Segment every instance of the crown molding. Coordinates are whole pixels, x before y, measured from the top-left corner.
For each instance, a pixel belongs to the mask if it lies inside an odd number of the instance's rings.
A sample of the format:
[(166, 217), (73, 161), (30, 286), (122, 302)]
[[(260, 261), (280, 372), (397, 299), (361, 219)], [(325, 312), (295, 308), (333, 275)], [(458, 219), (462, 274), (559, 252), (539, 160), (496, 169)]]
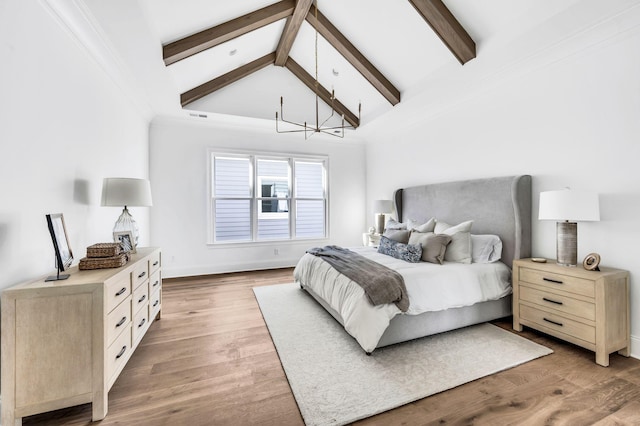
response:
[(115, 49), (91, 12), (82, 0), (40, 0), (43, 7), (52, 17), (59, 26), (69, 35), (82, 51), (100, 67), (127, 99), (131, 102), (142, 118), (149, 122), (155, 117), (155, 112), (144, 93), (137, 84), (131, 72)]

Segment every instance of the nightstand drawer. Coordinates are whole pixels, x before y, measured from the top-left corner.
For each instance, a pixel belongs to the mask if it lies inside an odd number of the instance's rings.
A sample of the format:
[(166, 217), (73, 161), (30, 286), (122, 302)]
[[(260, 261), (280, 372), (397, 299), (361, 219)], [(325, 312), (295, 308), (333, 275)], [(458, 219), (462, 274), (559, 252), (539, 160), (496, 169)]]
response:
[(533, 322), (545, 328), (557, 331), (562, 333), (585, 341), (589, 343), (595, 344), (595, 327), (571, 320), (561, 315), (534, 308), (526, 305), (520, 304), (520, 315), (521, 319)]
[(523, 285), (520, 288), (520, 300), (526, 301), (565, 313), (570, 314), (593, 321), (595, 321), (595, 304), (555, 293), (542, 291), (538, 288)]
[(542, 271), (526, 268), (519, 268), (519, 279), (520, 281), (577, 294), (583, 295), (589, 297), (595, 297), (595, 286), (594, 281), (567, 275), (558, 274), (550, 272)]

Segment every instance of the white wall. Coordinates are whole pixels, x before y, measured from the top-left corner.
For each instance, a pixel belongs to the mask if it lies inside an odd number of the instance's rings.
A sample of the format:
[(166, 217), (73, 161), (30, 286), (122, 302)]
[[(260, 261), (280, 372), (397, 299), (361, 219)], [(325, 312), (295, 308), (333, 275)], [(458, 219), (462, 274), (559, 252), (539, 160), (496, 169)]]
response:
[[(640, 18), (639, 2), (611, 2), (611, 6), (632, 3), (636, 5), (621, 13), (608, 16), (593, 8), (586, 7), (555, 18), (552, 27), (541, 28), (517, 41), (519, 47), (526, 47), (530, 51), (520, 52), (512, 46), (494, 51), (488, 46), (463, 71), (452, 70), (447, 84), (458, 89), (458, 95), (439, 106), (430, 103), (428, 92), (409, 101), (413, 106), (424, 103), (422, 116), (414, 111), (409, 124), (401, 119), (402, 114), (375, 122), (375, 127), (367, 128), (367, 194), (370, 199), (389, 196), (395, 188), (426, 183), (530, 173), (533, 177), (533, 255), (555, 259), (555, 223), (537, 220), (538, 196), (540, 191), (569, 187), (595, 191), (600, 194), (601, 222), (579, 223), (578, 257), (580, 261), (590, 252), (600, 252), (603, 265), (625, 269), (631, 271), (632, 350), (635, 357), (640, 357), (640, 264), (637, 260), (637, 240), (640, 235), (640, 142)], [(592, 12), (595, 19), (591, 22), (578, 22)], [(554, 32), (554, 41), (548, 42), (549, 32)], [(430, 87), (437, 91), (438, 83), (434, 81)]]
[[(71, 30), (63, 24), (44, 1), (7, 0), (0, 3), (0, 55), (3, 59), (0, 70), (0, 201), (0, 289), (55, 271), (53, 249), (45, 218), (46, 213), (63, 213), (76, 261), (85, 255), (87, 245), (112, 240), (111, 229), (121, 209), (99, 206), (102, 178), (108, 176), (148, 177), (148, 119), (122, 92)], [(139, 223), (142, 243), (148, 244), (148, 209), (132, 208), (132, 213)]]
[[(305, 141), (302, 134), (277, 134), (271, 121), (264, 123), (260, 120), (244, 120), (188, 119), (184, 120), (162, 118), (153, 120), (150, 133), (150, 174), (154, 189), (154, 205), (151, 216), (152, 243), (163, 248), (163, 273), (165, 277), (185, 276), (246, 270), (294, 266), (307, 248), (325, 244), (355, 245), (362, 244), (362, 233), (364, 229), (365, 181), (364, 146), (356, 141), (316, 135)], [(330, 220), (329, 224), (330, 238), (324, 240), (228, 245), (207, 245), (207, 148), (289, 153), (329, 155)], [(279, 254), (273, 254), (276, 247)]]

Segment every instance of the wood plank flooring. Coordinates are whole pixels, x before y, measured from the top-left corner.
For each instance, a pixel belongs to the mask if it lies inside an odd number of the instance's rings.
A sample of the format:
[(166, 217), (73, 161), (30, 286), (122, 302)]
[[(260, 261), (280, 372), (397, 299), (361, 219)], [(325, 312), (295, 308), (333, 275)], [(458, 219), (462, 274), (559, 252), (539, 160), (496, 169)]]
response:
[[(292, 268), (163, 281), (163, 319), (154, 323), (109, 393), (109, 413), (99, 425), (304, 425), (251, 288), (255, 286), (292, 282)], [(419, 425), (440, 424), (485, 425), (640, 425), (640, 360), (612, 354), (610, 368), (597, 366), (592, 352), (527, 329), (521, 335), (553, 349), (553, 354), (361, 421), (357, 425)], [(79, 406), (24, 418), (23, 425), (91, 425), (91, 406), (86, 404)], [(498, 326), (511, 330), (510, 321), (495, 321)]]

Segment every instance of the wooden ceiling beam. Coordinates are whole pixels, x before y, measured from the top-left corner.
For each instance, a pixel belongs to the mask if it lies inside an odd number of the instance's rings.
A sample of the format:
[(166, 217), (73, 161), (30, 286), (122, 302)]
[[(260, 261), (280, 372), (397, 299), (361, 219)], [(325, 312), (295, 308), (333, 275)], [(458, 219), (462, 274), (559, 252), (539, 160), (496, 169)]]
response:
[(395, 105), (400, 102), (400, 93), (386, 77), (369, 62), (366, 58), (326, 17), (318, 11), (316, 20), (316, 7), (312, 6), (305, 19), (340, 53), (393, 105)]
[(476, 46), (474, 41), (441, 0), (409, 0), (414, 7), (454, 55), (463, 65), (470, 60), (476, 57)]
[(281, 1), (247, 14), (214, 27), (207, 29), (163, 46), (163, 57), (165, 65), (169, 65), (205, 50), (213, 47), (249, 32), (290, 16), (294, 13), (295, 4), (295, 0), (283, 0)]
[[(289, 57), (284, 65), (288, 69), (309, 88), (316, 94), (316, 79), (308, 73), (297, 63)], [(338, 100), (334, 98), (333, 103), (333, 109), (340, 115), (344, 115), (344, 119), (352, 126), (356, 129), (360, 123), (360, 119)], [(318, 84), (317, 91), (318, 96), (328, 105), (332, 105), (331, 97), (331, 93), (325, 88), (322, 85)]]
[(245, 77), (265, 67), (274, 63), (276, 54), (273, 52), (266, 55), (240, 67), (188, 91), (181, 94), (180, 98), (182, 107), (191, 103)]
[(284, 66), (286, 62), (293, 44), (300, 28), (311, 6), (313, 0), (297, 0), (294, 12), (287, 20), (285, 27), (276, 50), (276, 56), (275, 65)]

